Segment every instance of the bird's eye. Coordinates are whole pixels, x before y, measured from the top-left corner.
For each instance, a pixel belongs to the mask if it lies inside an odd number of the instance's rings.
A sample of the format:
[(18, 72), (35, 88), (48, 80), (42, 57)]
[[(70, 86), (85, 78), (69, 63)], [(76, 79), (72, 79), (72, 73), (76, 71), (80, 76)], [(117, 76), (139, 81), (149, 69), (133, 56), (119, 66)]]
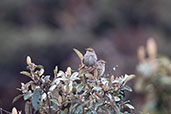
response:
[(92, 52), (92, 50), (87, 50), (90, 52)]

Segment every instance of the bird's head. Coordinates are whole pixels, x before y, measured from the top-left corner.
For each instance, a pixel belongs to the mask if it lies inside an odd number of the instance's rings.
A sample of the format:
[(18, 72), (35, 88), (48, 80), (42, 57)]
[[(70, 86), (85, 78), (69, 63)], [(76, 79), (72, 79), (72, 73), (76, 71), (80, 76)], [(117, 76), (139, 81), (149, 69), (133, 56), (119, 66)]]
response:
[(99, 62), (97, 63), (99, 63), (103, 65), (105, 65), (106, 61), (105, 61), (101, 59), (97, 61)]
[(94, 49), (90, 48), (86, 48), (85, 51), (86, 49), (86, 53), (95, 53)]

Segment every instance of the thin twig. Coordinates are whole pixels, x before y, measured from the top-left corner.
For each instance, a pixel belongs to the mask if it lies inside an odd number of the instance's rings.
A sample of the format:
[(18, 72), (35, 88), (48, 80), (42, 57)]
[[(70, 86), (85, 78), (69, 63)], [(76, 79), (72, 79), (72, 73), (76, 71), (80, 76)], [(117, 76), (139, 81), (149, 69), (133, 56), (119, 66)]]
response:
[(3, 114), (3, 112), (7, 113), (8, 114), (12, 114), (12, 113), (1, 108), (0, 109), (1, 114)]

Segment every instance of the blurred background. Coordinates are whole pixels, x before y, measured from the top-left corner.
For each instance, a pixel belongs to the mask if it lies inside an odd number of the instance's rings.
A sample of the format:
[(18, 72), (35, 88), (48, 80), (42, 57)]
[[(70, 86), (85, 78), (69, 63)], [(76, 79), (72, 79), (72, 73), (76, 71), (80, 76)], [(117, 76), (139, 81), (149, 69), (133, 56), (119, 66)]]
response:
[[(24, 101), (21, 99), (12, 105), (12, 99), (20, 93), (15, 89), (20, 87), (20, 82), (26, 82), (30, 79), (19, 74), (20, 71), (25, 70), (26, 66), (26, 56), (29, 55), (36, 64), (41, 64), (45, 66), (46, 74), (53, 74), (53, 70), (56, 65), (59, 66), (59, 69), (65, 70), (67, 66), (71, 66), (73, 69), (77, 69), (80, 62), (78, 58), (72, 49), (76, 48), (83, 53), (85, 52), (85, 48), (90, 47), (94, 48), (98, 56), (106, 61), (106, 74), (111, 73), (115, 75), (128, 74), (135, 73), (135, 68), (138, 62), (136, 55), (138, 47), (146, 44), (146, 40), (150, 37), (155, 38), (158, 46), (158, 51), (161, 55), (165, 55), (171, 57), (171, 14), (170, 15), (171, 7), (171, 0), (94, 0), (1, 0), (0, 5), (0, 107), (7, 110), (11, 110), (14, 105), (20, 110), (24, 110)], [(127, 95), (136, 109), (137, 114), (141, 109), (141, 104), (137, 105), (136, 103), (141, 101), (142, 96), (133, 92)], [(131, 81), (129, 85), (132, 86), (135, 81)], [(118, 66), (114, 72), (112, 67), (115, 67)]]

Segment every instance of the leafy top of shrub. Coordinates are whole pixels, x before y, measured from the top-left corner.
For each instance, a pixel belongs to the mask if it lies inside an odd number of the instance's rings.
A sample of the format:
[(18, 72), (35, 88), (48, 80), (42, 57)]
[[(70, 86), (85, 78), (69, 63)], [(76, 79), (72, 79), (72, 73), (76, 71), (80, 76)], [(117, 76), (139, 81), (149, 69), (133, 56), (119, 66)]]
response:
[(28, 71), (22, 71), (21, 74), (29, 77), (30, 81), (26, 83), (21, 83), (21, 88), (17, 89), (21, 91), (21, 94), (14, 98), (13, 103), (21, 97), (23, 97), (25, 101), (25, 114), (31, 114), (34, 109), (34, 113), (38, 112), (41, 114), (57, 114), (55, 113), (64, 114), (102, 114), (106, 113), (110, 114), (112, 113), (119, 114), (123, 114), (134, 113), (134, 107), (131, 105), (129, 100), (124, 101), (125, 95), (125, 91), (132, 91), (132, 89), (128, 86), (126, 84), (128, 81), (135, 77), (134, 75), (127, 75), (115, 77), (113, 74), (107, 77), (105, 76), (98, 77), (97, 70), (96, 68), (92, 70), (84, 65), (82, 61), (83, 60), (83, 56), (78, 50), (74, 49), (81, 61), (81, 65), (78, 70), (74, 70), (69, 67), (65, 70), (67, 71), (58, 70), (57, 65), (54, 70), (54, 76), (44, 74), (44, 68), (42, 65), (38, 65), (34, 64), (29, 56), (28, 56), (26, 61), (28, 66), (27, 67)]

